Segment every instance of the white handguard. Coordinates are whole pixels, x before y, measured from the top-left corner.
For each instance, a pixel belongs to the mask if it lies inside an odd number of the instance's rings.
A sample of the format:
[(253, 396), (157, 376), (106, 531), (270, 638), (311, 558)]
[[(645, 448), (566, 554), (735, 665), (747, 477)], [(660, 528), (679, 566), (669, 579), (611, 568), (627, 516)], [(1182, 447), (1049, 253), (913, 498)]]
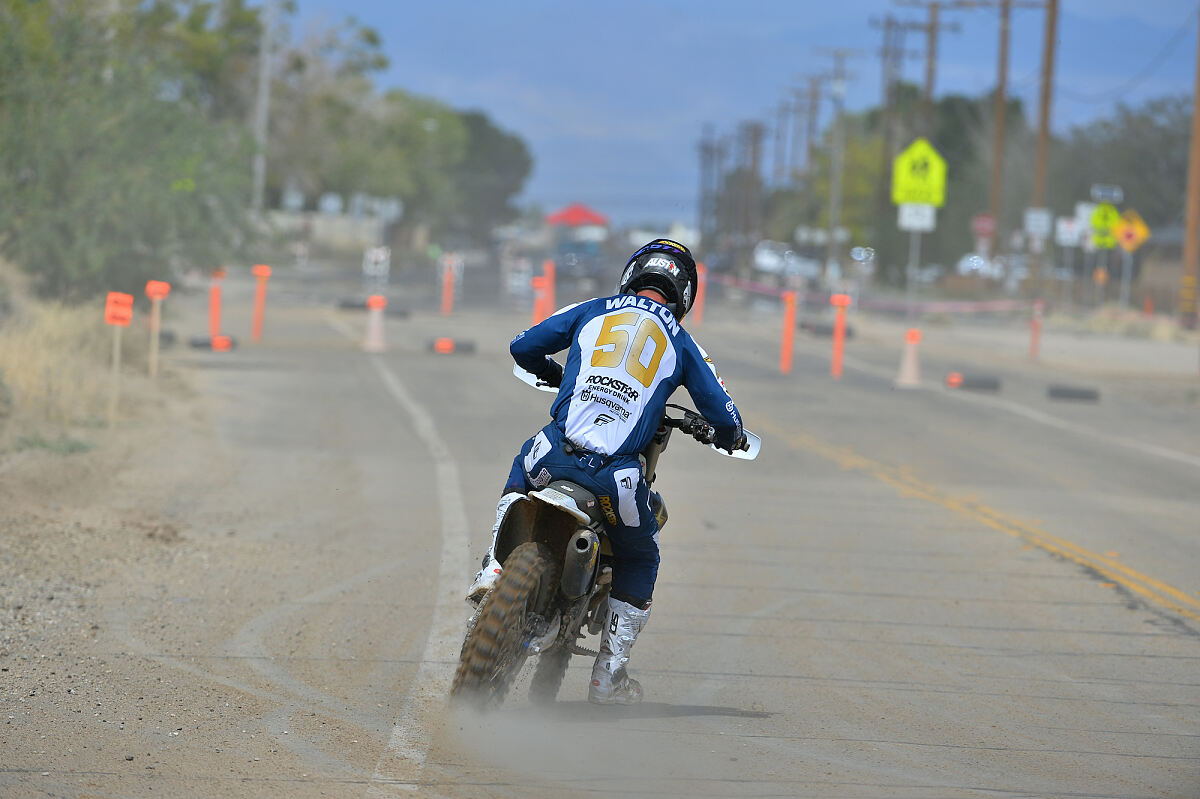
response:
[(715, 444), (709, 444), (710, 448), (724, 455), (738, 459), (755, 460), (759, 453), (761, 446), (761, 439), (755, 434), (747, 430), (743, 430), (746, 440), (747, 449), (729, 452), (716, 446)]
[(518, 379), (539, 390), (557, 394), (558, 388), (551, 386), (543, 381), (539, 380), (538, 377), (520, 367), (520, 365), (514, 363), (513, 368), (513, 373)]

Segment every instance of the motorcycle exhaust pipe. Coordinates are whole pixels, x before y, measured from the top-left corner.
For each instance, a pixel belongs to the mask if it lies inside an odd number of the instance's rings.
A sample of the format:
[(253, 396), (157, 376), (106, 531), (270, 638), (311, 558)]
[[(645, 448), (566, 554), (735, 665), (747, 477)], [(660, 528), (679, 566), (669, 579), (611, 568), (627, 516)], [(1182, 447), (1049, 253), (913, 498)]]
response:
[(570, 600), (577, 599), (585, 594), (590, 586), (599, 552), (599, 538), (595, 531), (585, 529), (576, 532), (568, 544), (560, 583), (563, 594)]

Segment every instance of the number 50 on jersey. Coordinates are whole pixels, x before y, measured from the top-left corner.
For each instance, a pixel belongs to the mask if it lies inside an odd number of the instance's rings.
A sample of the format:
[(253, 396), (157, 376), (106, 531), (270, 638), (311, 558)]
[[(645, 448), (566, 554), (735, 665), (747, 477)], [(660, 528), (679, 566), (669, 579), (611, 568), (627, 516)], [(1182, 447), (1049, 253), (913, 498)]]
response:
[[(666, 336), (656, 319), (645, 317), (635, 312), (623, 312), (609, 315), (605, 317), (591, 356), (591, 367), (616, 368), (623, 365), (626, 372), (645, 387), (650, 388), (668, 344)], [(652, 345), (653, 349), (647, 355), (647, 348)]]

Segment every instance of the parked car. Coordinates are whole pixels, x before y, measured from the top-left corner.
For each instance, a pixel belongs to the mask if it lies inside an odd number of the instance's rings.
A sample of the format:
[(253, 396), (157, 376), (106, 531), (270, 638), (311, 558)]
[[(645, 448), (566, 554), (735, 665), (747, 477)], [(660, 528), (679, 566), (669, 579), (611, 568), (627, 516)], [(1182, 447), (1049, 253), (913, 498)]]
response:
[(754, 266), (759, 271), (782, 277), (793, 277), (805, 280), (815, 280), (820, 275), (820, 265), (818, 261), (800, 256), (786, 244), (768, 240), (758, 242), (753, 251)]
[(1003, 265), (988, 259), (976, 253), (967, 253), (957, 262), (955, 271), (958, 275), (979, 277), (994, 280), (1000, 280), (1004, 277)]

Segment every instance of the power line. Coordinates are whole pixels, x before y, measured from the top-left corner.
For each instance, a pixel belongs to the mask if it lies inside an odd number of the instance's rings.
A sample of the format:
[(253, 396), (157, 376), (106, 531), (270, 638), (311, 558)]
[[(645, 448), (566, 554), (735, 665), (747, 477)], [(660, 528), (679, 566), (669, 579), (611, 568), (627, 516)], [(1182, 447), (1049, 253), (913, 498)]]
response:
[(1181, 22), (1179, 28), (1168, 39), (1160, 50), (1147, 64), (1144, 68), (1123, 84), (1115, 88), (1092, 94), (1075, 92), (1056, 84), (1056, 90), (1063, 96), (1074, 101), (1089, 104), (1110, 102), (1136, 88), (1152, 76), (1191, 31), (1193, 19), (1200, 13), (1200, 7), (1189, 13)]

